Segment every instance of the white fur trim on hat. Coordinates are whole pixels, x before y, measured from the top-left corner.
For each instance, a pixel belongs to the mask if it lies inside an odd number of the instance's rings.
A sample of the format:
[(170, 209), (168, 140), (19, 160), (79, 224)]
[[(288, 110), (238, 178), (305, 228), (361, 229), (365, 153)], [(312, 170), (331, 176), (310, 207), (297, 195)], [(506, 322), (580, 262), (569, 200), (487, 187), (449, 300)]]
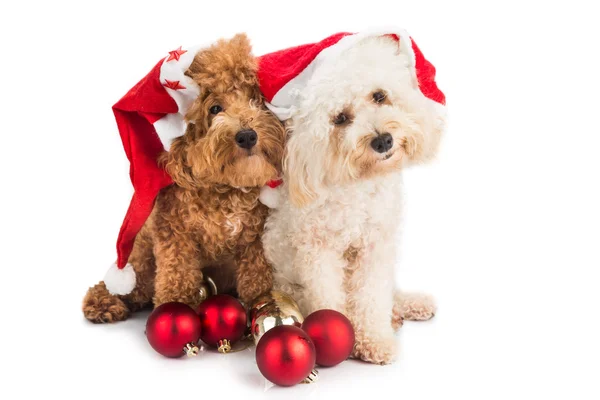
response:
[(114, 295), (126, 295), (132, 292), (136, 284), (136, 275), (132, 265), (128, 263), (123, 269), (119, 269), (115, 263), (109, 268), (104, 278), (104, 282), (109, 292)]
[(203, 46), (196, 46), (185, 49), (179, 49), (185, 51), (176, 59), (169, 59), (168, 55), (164, 60), (160, 70), (160, 81), (163, 85), (167, 80), (173, 82), (177, 82), (184, 88), (175, 90), (165, 86), (165, 89), (177, 104), (178, 112), (170, 114), (155, 122), (154, 127), (166, 151), (169, 151), (172, 141), (178, 137), (183, 136), (185, 132), (185, 126), (184, 117), (189, 107), (198, 96), (201, 91), (193, 79), (185, 75), (185, 73), (191, 64), (196, 54)]
[(259, 198), (260, 202), (270, 208), (277, 208), (279, 201), (280, 194), (279, 191), (279, 187), (272, 188), (268, 186), (261, 187)]
[(169, 114), (154, 123), (154, 128), (162, 143), (165, 150), (169, 152), (173, 140), (183, 135), (186, 128), (186, 124), (183, 117), (179, 112), (175, 114)]

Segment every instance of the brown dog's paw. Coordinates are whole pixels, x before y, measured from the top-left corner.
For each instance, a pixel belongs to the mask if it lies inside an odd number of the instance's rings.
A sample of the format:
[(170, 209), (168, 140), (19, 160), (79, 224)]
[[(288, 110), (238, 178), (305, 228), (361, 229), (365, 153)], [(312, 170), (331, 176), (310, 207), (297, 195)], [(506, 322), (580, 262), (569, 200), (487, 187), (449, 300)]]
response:
[(129, 317), (130, 311), (126, 304), (119, 298), (109, 293), (102, 281), (100, 283), (89, 289), (83, 301), (83, 307), (82, 307), (85, 318), (94, 323), (108, 323), (122, 321)]
[(368, 338), (361, 339), (357, 338), (354, 350), (353, 349), (352, 357), (371, 363), (383, 365), (392, 363), (395, 359), (397, 354), (397, 347), (396, 338), (393, 336), (386, 339), (373, 340)]

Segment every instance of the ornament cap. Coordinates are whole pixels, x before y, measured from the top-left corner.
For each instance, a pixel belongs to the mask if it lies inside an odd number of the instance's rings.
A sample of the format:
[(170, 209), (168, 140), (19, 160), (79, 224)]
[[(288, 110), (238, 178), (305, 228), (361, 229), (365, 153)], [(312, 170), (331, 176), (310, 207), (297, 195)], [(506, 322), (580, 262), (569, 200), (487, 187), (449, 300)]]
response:
[(208, 297), (213, 296), (218, 294), (217, 286), (216, 285), (212, 278), (205, 276), (205, 282), (201, 283), (199, 289), (199, 294), (200, 302), (202, 302), (208, 298)]
[(190, 342), (185, 345), (183, 350), (189, 358), (190, 357), (197, 356), (199, 352), (199, 348), (195, 343), (191, 342)]
[(222, 339), (218, 341), (218, 351), (221, 353), (225, 354), (230, 352), (231, 350), (231, 344), (229, 340), (227, 339)]
[(301, 383), (308, 384), (310, 384), (316, 382), (318, 379), (319, 372), (315, 369), (313, 369), (310, 373)]

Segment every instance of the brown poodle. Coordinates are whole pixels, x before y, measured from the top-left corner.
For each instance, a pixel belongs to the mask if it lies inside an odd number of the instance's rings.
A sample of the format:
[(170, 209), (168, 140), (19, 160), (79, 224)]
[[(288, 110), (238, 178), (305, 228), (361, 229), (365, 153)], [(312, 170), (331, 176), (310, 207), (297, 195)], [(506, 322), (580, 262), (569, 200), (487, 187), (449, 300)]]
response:
[(83, 303), (84, 316), (90, 321), (100, 323), (125, 320), (131, 312), (151, 304), (155, 306), (174, 301), (197, 306), (202, 299), (199, 288), (203, 281), (203, 269), (212, 266), (234, 265), (238, 294), (243, 301), (250, 301), (272, 287), (272, 274), (264, 256), (260, 238), (268, 209), (258, 201), (260, 188), (279, 174), (284, 147), (285, 132), (280, 122), (264, 106), (257, 79), (257, 64), (246, 36), (241, 34), (228, 41), (222, 40), (196, 55), (186, 74), (199, 84), (200, 94), (187, 113), (188, 126), (184, 136), (175, 139), (169, 152), (162, 153), (160, 161), (175, 183), (162, 190), (157, 198), (151, 215), (138, 235), (128, 262), (133, 265), (136, 275), (136, 287), (130, 294), (122, 296), (110, 295), (103, 281), (89, 289)]

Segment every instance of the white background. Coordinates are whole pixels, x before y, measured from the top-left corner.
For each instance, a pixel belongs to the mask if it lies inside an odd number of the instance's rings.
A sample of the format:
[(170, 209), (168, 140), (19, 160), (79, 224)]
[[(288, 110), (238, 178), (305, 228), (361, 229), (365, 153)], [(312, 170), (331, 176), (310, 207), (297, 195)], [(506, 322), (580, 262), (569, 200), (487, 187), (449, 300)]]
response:
[[(2, 256), (0, 334), (1, 398), (200, 399), (309, 396), (313, 398), (494, 399), (569, 398), (598, 400), (600, 368), (600, 289), (600, 163), (598, 23), (590, 1), (365, 1), (361, 2), (307, 1), (147, 1), (137, 5), (123, 0), (96, 2), (3, 2), (0, 7), (1, 191), (0, 224)], [(95, 326), (84, 320), (79, 307), (87, 288), (98, 281), (115, 257), (115, 240), (131, 195), (127, 163), (110, 107), (169, 50), (247, 31), (258, 54), (321, 39), (337, 31), (355, 31), (380, 24), (406, 27), (438, 70), (438, 83), (447, 96), (451, 122), (437, 163), (406, 172), (407, 205), (398, 275), (401, 287), (434, 293), (440, 308), (433, 322), (405, 324), (398, 336), (402, 352), (396, 364), (384, 367), (349, 361), (333, 369), (322, 369), (319, 384), (268, 389), (255, 364), (252, 350), (225, 356), (209, 354), (193, 359), (167, 360), (152, 351), (144, 337), (145, 314), (115, 325)]]

